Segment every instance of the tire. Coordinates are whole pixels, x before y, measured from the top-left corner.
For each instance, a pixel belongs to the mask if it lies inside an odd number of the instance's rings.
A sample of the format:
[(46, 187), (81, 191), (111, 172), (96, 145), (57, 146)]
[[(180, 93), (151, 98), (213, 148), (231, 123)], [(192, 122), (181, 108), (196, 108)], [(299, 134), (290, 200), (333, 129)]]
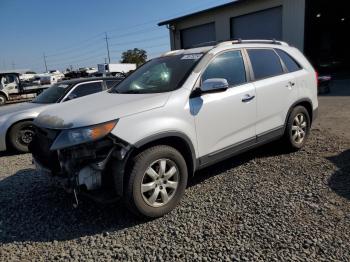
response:
[(305, 107), (301, 106), (296, 106), (292, 111), (288, 118), (285, 132), (284, 139), (288, 147), (293, 151), (301, 149), (305, 144), (309, 135), (311, 123), (309, 114)]
[[(160, 217), (168, 213), (175, 208), (183, 196), (187, 185), (188, 174), (186, 162), (181, 154), (175, 149), (169, 146), (163, 145), (159, 145), (147, 149), (136, 156), (133, 161), (128, 180), (125, 186), (124, 195), (124, 200), (128, 208), (135, 214), (140, 217), (147, 218), (155, 218)], [(145, 190), (143, 193), (141, 188)]]
[(0, 94), (0, 106), (6, 104), (7, 99), (4, 95)]
[(11, 127), (11, 128), (8, 134), (8, 140), (10, 147), (16, 151), (16, 152), (25, 153), (29, 152), (28, 146), (31, 141), (34, 134), (33, 126), (32, 121), (24, 121), (18, 123)]

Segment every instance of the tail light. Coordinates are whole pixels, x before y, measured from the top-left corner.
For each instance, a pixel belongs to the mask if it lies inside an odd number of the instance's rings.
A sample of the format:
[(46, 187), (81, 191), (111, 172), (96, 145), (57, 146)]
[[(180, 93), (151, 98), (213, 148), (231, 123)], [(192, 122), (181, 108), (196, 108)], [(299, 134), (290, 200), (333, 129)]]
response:
[(318, 87), (319, 85), (319, 78), (318, 77), (319, 75), (317, 71), (315, 71), (316, 78), (317, 84)]

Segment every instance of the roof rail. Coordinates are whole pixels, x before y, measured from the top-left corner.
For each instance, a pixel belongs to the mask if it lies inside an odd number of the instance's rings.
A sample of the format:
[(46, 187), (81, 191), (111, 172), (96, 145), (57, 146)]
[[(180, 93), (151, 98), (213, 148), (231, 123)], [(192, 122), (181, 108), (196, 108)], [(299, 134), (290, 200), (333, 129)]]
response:
[(217, 45), (217, 44), (222, 42), (218, 41), (209, 41), (207, 42), (203, 42), (192, 46), (191, 48), (196, 48), (200, 47), (213, 46)]
[(254, 40), (248, 40), (236, 39), (232, 41), (232, 44), (236, 44), (251, 43), (269, 44), (273, 44), (280, 45), (289, 46), (286, 42), (280, 41), (274, 40), (276, 39), (268, 40), (262, 40), (258, 39)]

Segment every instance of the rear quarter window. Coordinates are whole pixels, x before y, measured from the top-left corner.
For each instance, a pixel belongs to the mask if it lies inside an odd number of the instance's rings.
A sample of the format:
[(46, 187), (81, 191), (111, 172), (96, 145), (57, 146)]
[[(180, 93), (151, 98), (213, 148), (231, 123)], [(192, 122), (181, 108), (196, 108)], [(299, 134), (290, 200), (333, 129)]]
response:
[(251, 62), (254, 74), (255, 80), (257, 80), (275, 76), (280, 75), (284, 73), (280, 59), (276, 53), (271, 49), (248, 49), (247, 51)]
[(289, 72), (293, 72), (297, 71), (301, 69), (301, 66), (297, 63), (295, 59), (293, 58), (288, 54), (284, 51), (280, 49), (275, 49), (275, 50), (280, 57), (287, 68)]

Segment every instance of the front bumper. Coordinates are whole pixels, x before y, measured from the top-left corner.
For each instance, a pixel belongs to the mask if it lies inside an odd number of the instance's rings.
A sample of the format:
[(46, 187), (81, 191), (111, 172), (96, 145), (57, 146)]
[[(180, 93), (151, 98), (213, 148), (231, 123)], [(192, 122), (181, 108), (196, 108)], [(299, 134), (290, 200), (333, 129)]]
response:
[[(54, 151), (50, 151), (50, 147), (59, 133), (59, 131), (42, 129), (38, 128), (32, 142), (29, 147), (33, 155), (33, 159), (38, 171), (42, 174), (48, 175), (58, 181), (63, 185), (66, 190), (70, 192), (87, 191), (93, 191), (102, 188), (110, 188), (115, 189), (116, 178), (120, 175), (115, 173), (115, 165), (124, 166), (127, 156), (133, 148), (125, 142), (113, 136), (109, 136), (97, 141), (76, 146), (65, 149)], [(120, 176), (124, 175), (122, 170)]]

